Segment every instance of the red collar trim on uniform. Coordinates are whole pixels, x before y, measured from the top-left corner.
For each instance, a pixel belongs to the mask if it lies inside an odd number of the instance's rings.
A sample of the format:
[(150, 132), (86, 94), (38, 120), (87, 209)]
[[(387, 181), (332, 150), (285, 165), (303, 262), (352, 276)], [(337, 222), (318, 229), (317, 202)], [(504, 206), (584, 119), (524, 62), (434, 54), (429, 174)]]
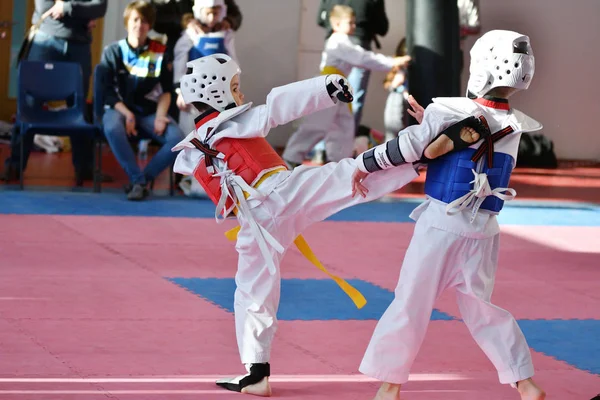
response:
[(203, 125), (213, 119), (219, 116), (220, 113), (217, 111), (210, 111), (206, 113), (199, 116), (195, 119), (195, 123), (196, 129), (198, 129)]
[(504, 99), (492, 98), (475, 98), (474, 101), (486, 107), (502, 110), (510, 110), (510, 106), (509, 105), (508, 100)]

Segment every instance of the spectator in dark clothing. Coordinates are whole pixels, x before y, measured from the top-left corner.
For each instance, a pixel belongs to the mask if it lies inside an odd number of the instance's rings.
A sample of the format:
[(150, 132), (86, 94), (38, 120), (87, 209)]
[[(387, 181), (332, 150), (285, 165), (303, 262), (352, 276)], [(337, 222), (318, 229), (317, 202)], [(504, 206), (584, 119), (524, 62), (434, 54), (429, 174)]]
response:
[[(87, 97), (91, 72), (91, 25), (95, 19), (102, 18), (105, 14), (107, 6), (107, 0), (83, 0), (73, 1), (35, 0), (35, 9), (33, 14), (32, 23), (36, 23), (43, 18), (40, 29), (33, 39), (27, 61), (56, 61), (75, 62), (80, 64), (82, 69), (84, 92)], [(91, 139), (82, 135), (71, 136), (73, 163), (75, 170), (77, 185), (81, 185), (84, 180), (93, 179), (93, 152)], [(24, 154), (23, 164), (25, 169), (34, 141), (34, 133), (28, 134), (24, 137), (14, 130), (11, 140), (11, 154), (5, 163), (4, 180), (19, 179), (18, 170), (20, 155), (20, 140), (23, 140)]]
[[(128, 200), (142, 200), (150, 194), (149, 185), (159, 174), (173, 163), (177, 154), (170, 151), (184, 136), (173, 119), (167, 116), (173, 88), (173, 80), (172, 61), (168, 54), (164, 45), (147, 37), (155, 18), (155, 9), (149, 2), (140, 0), (129, 3), (124, 13), (124, 22), (128, 33), (127, 37), (112, 44), (104, 50), (101, 62), (102, 68), (106, 75), (105, 100), (105, 113), (103, 117), (104, 133), (117, 160), (127, 174), (130, 180), (127, 196)], [(135, 154), (129, 142), (129, 136), (137, 136), (155, 140), (163, 145), (142, 171), (138, 165)]]
[[(333, 6), (337, 4), (349, 5), (354, 11), (356, 19), (356, 29), (350, 40), (367, 50), (371, 50), (373, 41), (378, 49), (381, 47), (377, 39), (377, 35), (384, 36), (388, 33), (389, 23), (385, 10), (384, 0), (321, 0), (317, 18), (317, 24), (327, 30), (326, 37), (327, 39), (332, 32), (329, 20), (329, 13)], [(349, 82), (354, 89), (354, 99), (352, 106), (355, 122), (355, 127), (359, 127), (361, 121), (367, 90), (370, 75), (370, 71), (362, 68), (354, 67), (348, 77)]]

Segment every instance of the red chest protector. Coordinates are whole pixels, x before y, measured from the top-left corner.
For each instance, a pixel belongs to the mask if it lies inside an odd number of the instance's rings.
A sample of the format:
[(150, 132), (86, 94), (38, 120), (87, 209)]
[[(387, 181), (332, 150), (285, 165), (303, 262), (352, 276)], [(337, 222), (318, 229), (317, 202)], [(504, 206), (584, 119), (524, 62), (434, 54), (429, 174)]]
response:
[[(250, 186), (254, 186), (264, 174), (276, 168), (287, 168), (286, 164), (267, 141), (263, 137), (244, 139), (226, 138), (220, 139), (211, 149), (195, 138), (190, 142), (204, 153), (205, 157), (198, 165), (194, 172), (195, 179), (199, 182), (213, 202), (217, 204), (222, 194), (220, 177), (213, 177), (214, 172), (212, 168), (214, 158), (220, 153), (224, 156), (221, 160), (227, 163), (227, 167), (235, 174), (240, 177)], [(225, 211), (234, 205), (230, 197), (226, 202)], [(198, 122), (197, 127), (204, 124), (209, 116)]]

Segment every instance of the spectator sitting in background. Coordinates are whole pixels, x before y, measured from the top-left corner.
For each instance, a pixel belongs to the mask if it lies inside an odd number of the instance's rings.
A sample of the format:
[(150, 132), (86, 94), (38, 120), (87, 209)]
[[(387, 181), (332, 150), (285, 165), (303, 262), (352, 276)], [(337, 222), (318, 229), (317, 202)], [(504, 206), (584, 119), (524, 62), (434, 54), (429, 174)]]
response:
[[(148, 38), (148, 33), (155, 19), (155, 9), (148, 1), (139, 0), (131, 3), (125, 8), (124, 19), (128, 37), (110, 45), (104, 50), (101, 63), (105, 68), (107, 75), (107, 85), (104, 89), (105, 93), (106, 111), (103, 118), (104, 132), (110, 146), (116, 158), (131, 180), (126, 195), (129, 200), (142, 200), (149, 195), (149, 185), (160, 173), (174, 162), (175, 154), (169, 150), (183, 138), (183, 134), (173, 119), (167, 116), (172, 90), (172, 63), (166, 51), (166, 46)], [(153, 139), (163, 145), (142, 171), (138, 165), (135, 154), (129, 142), (129, 137), (141, 137)]]

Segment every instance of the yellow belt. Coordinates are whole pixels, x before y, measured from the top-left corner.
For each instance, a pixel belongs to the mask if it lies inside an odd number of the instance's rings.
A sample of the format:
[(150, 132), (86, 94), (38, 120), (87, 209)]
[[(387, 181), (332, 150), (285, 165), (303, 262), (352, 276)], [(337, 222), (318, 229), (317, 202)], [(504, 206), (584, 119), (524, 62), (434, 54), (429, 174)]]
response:
[[(326, 64), (321, 71), (321, 75), (325, 75), (336, 74), (341, 75), (347, 78), (343, 72), (336, 67), (332, 66), (327, 66)], [(348, 103), (348, 106), (351, 113), (352, 113), (352, 103)]]
[[(252, 186), (256, 189), (269, 177), (278, 173), (285, 171), (287, 171), (286, 167), (281, 166), (273, 170), (268, 172), (261, 176), (261, 178)], [(250, 194), (246, 192), (244, 192), (245, 197), (246, 199), (248, 198)]]
[[(256, 189), (269, 177), (278, 173), (285, 171), (287, 171), (287, 168), (282, 166), (266, 173), (262, 176), (261, 177), (252, 187)], [(250, 196), (250, 195), (251, 194), (245, 191), (243, 192), (246, 199)], [(238, 209), (236, 204), (236, 206), (232, 212), (236, 215), (237, 215), (237, 211)]]
[[(367, 302), (364, 296), (358, 290), (341, 278), (329, 272), (318, 259), (302, 235), (298, 235), (294, 242), (299, 251), (315, 266), (336, 282), (336, 283), (351, 299), (358, 309), (361, 309)], [(287, 169), (283, 167), (269, 172), (262, 176), (253, 187), (256, 188), (268, 177)], [(237, 240), (237, 236), (241, 227), (238, 226), (225, 233), (226, 238), (231, 241)], [(246, 199), (249, 195), (244, 191)]]

